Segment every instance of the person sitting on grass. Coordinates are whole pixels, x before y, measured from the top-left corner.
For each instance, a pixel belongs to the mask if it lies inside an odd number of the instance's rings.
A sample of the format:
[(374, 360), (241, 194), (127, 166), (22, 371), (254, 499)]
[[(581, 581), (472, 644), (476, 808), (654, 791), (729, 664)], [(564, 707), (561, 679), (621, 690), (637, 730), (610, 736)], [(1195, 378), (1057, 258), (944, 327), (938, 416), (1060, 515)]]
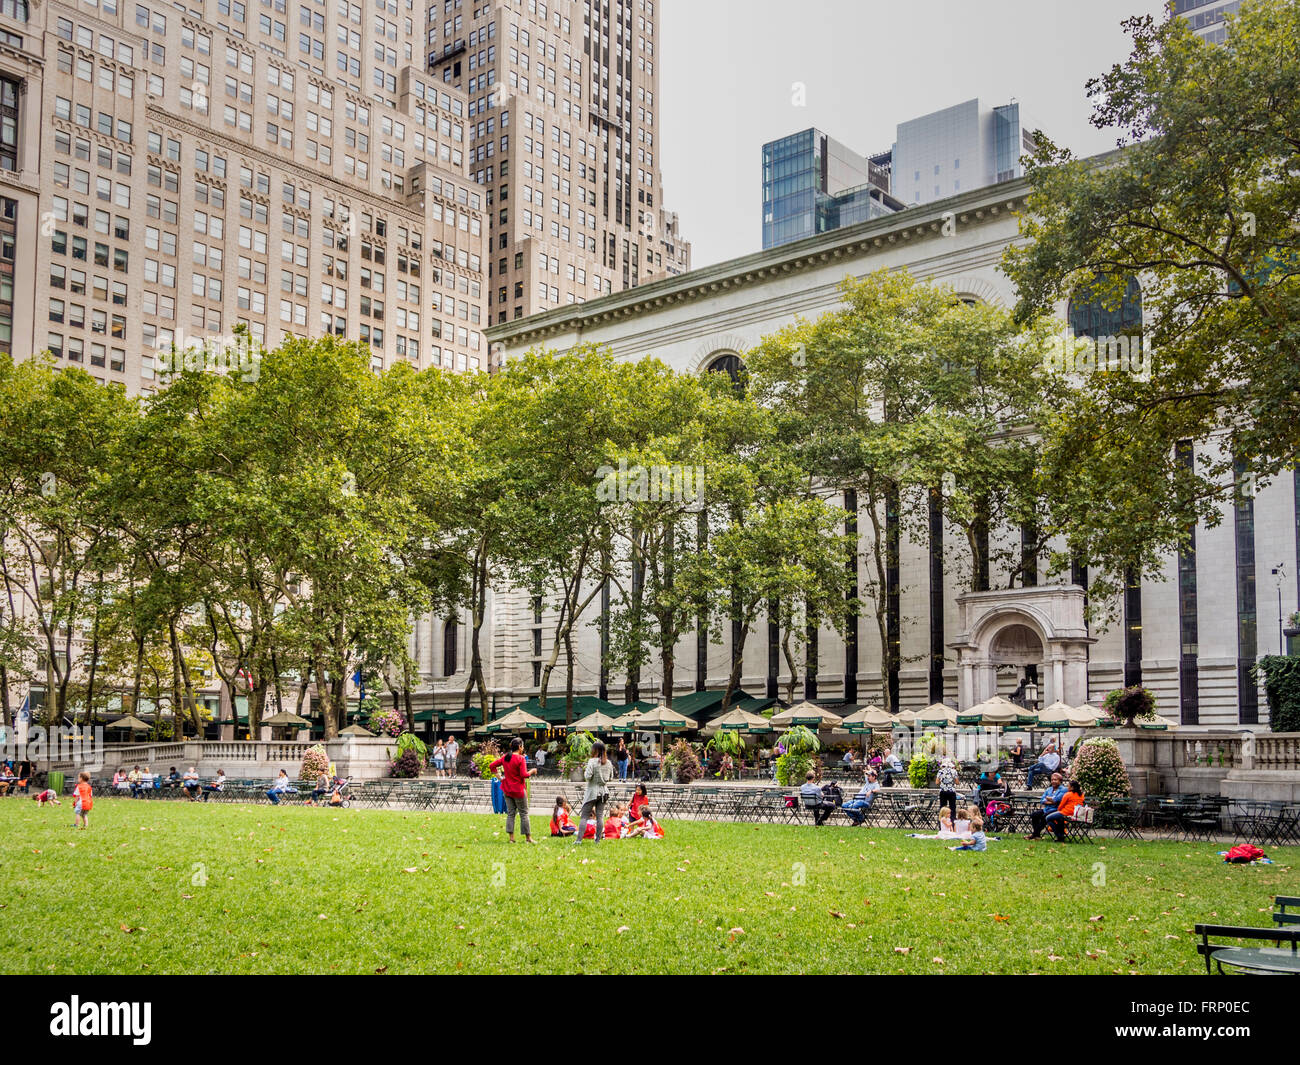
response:
[(195, 767), (191, 766), (184, 775), (182, 783), (185, 791), (189, 797), (190, 801), (198, 801), (200, 789), (200, 779)]
[(640, 809), (640, 817), (628, 827), (627, 838), (663, 839), (664, 834), (661, 824), (655, 819), (649, 806), (644, 804)]
[(223, 769), (219, 769), (212, 783), (203, 786), (203, 801), (206, 803), (213, 794), (219, 794), (223, 791), (226, 781), (226, 776)]
[(576, 832), (576, 826), (572, 823), (570, 803), (563, 795), (557, 797), (550, 823), (551, 837), (572, 837)]
[(37, 806), (44, 806), (48, 804), (55, 805), (61, 805), (61, 802), (53, 790), (47, 787), (30, 797), (39, 804)]
[(296, 793), (289, 779), (286, 770), (281, 769), (276, 779), (266, 793), (273, 805), (278, 805), (282, 794)]
[(1084, 796), (1079, 781), (1073, 779), (1069, 782), (1068, 789), (1062, 797), (1055, 811), (1046, 815), (1045, 822), (1046, 827), (1050, 827), (1057, 842), (1065, 842), (1066, 820), (1073, 816), (1076, 809), (1084, 803)]
[(969, 833), (961, 844), (950, 849), (958, 851), (987, 851), (987, 839), (983, 829), (983, 819), (976, 813), (969, 822)]
[(953, 823), (953, 829), (957, 836), (964, 838), (968, 835), (973, 817), (972, 810), (966, 806), (957, 807), (956, 816)]
[(606, 820), (604, 827), (604, 835), (606, 839), (617, 839), (622, 838), (625, 828), (623, 813), (624, 808), (617, 804), (611, 806), (610, 815)]
[(634, 820), (638, 818), (641, 807), (649, 803), (647, 787), (645, 783), (641, 782), (636, 785), (629, 806), (625, 812), (629, 821)]
[(842, 808), (850, 818), (853, 825), (858, 826), (863, 823), (880, 787), (875, 770), (868, 770), (863, 784), (852, 800), (844, 803)]
[(805, 782), (800, 789), (800, 800), (805, 808), (813, 812), (815, 826), (823, 825), (835, 808), (834, 802), (826, 803), (823, 789), (816, 782), (816, 773), (811, 769), (806, 772)]
[(1052, 774), (1049, 787), (1044, 790), (1040, 803), (1040, 807), (1031, 814), (1031, 825), (1034, 831), (1025, 838), (1031, 840), (1036, 840), (1041, 838), (1043, 830), (1047, 824), (1047, 818), (1053, 813), (1057, 811), (1066, 791), (1062, 783), (1062, 775), (1058, 772)]

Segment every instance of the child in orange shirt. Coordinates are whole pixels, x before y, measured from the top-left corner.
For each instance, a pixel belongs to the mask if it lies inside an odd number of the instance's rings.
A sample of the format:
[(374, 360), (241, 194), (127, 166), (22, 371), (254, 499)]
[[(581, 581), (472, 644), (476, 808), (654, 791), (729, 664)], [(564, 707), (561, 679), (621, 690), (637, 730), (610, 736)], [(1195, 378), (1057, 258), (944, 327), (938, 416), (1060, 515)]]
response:
[(78, 782), (74, 790), (75, 799), (74, 806), (74, 828), (88, 828), (88, 815), (93, 806), (93, 797), (89, 773), (83, 770), (79, 775)]

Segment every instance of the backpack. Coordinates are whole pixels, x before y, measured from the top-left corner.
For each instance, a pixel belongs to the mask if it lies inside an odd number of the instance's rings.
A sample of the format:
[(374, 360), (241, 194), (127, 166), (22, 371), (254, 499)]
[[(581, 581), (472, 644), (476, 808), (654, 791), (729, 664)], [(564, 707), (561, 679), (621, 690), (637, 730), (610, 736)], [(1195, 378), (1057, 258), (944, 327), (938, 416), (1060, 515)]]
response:
[(1261, 849), (1250, 844), (1236, 844), (1225, 853), (1224, 861), (1230, 863), (1247, 864), (1265, 857), (1265, 853)]

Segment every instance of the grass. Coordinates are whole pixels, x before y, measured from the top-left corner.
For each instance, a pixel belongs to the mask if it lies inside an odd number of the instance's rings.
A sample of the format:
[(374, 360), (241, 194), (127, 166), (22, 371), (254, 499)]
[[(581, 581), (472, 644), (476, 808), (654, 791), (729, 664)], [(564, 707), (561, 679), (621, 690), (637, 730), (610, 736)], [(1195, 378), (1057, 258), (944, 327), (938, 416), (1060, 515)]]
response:
[(0, 873), (0, 955), (8, 972), (186, 973), (411, 972), (949, 972), (1172, 973), (1204, 971), (1191, 934), (1195, 922), (1266, 925), (1273, 894), (1298, 893), (1293, 849), (1272, 848), (1275, 866), (1224, 866), (1216, 844), (1099, 841), (1095, 847), (1004, 839), (982, 854), (950, 852), (944, 844), (885, 830), (690, 822), (668, 823), (664, 841), (611, 841), (595, 847), (542, 838), (537, 846), (507, 845), (500, 816), (213, 805), (104, 799), (95, 802), (90, 831), (74, 832), (70, 804), (40, 810), (23, 798), (0, 799), (0, 827), (7, 845)]

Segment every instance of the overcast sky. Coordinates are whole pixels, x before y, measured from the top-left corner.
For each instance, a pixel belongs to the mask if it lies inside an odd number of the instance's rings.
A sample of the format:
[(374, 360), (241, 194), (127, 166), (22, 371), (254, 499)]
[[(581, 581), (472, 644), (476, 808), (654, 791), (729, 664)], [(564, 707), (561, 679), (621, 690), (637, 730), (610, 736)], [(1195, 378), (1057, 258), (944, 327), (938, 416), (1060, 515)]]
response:
[[(1114, 147), (1115, 133), (1092, 128), (1084, 83), (1128, 55), (1128, 41), (1119, 24), (1130, 14), (1161, 14), (1162, 0), (659, 0), (662, 27), (656, 52), (661, 63), (657, 148), (665, 185), (664, 205), (680, 214), (682, 236), (693, 243), (694, 268), (761, 249), (761, 145), (811, 125), (864, 154), (890, 148), (897, 123), (977, 96), (985, 107), (1018, 99), (1028, 124), (1039, 126), (1056, 142), (1084, 155)], [(792, 83), (806, 86), (806, 105), (792, 106)]]

